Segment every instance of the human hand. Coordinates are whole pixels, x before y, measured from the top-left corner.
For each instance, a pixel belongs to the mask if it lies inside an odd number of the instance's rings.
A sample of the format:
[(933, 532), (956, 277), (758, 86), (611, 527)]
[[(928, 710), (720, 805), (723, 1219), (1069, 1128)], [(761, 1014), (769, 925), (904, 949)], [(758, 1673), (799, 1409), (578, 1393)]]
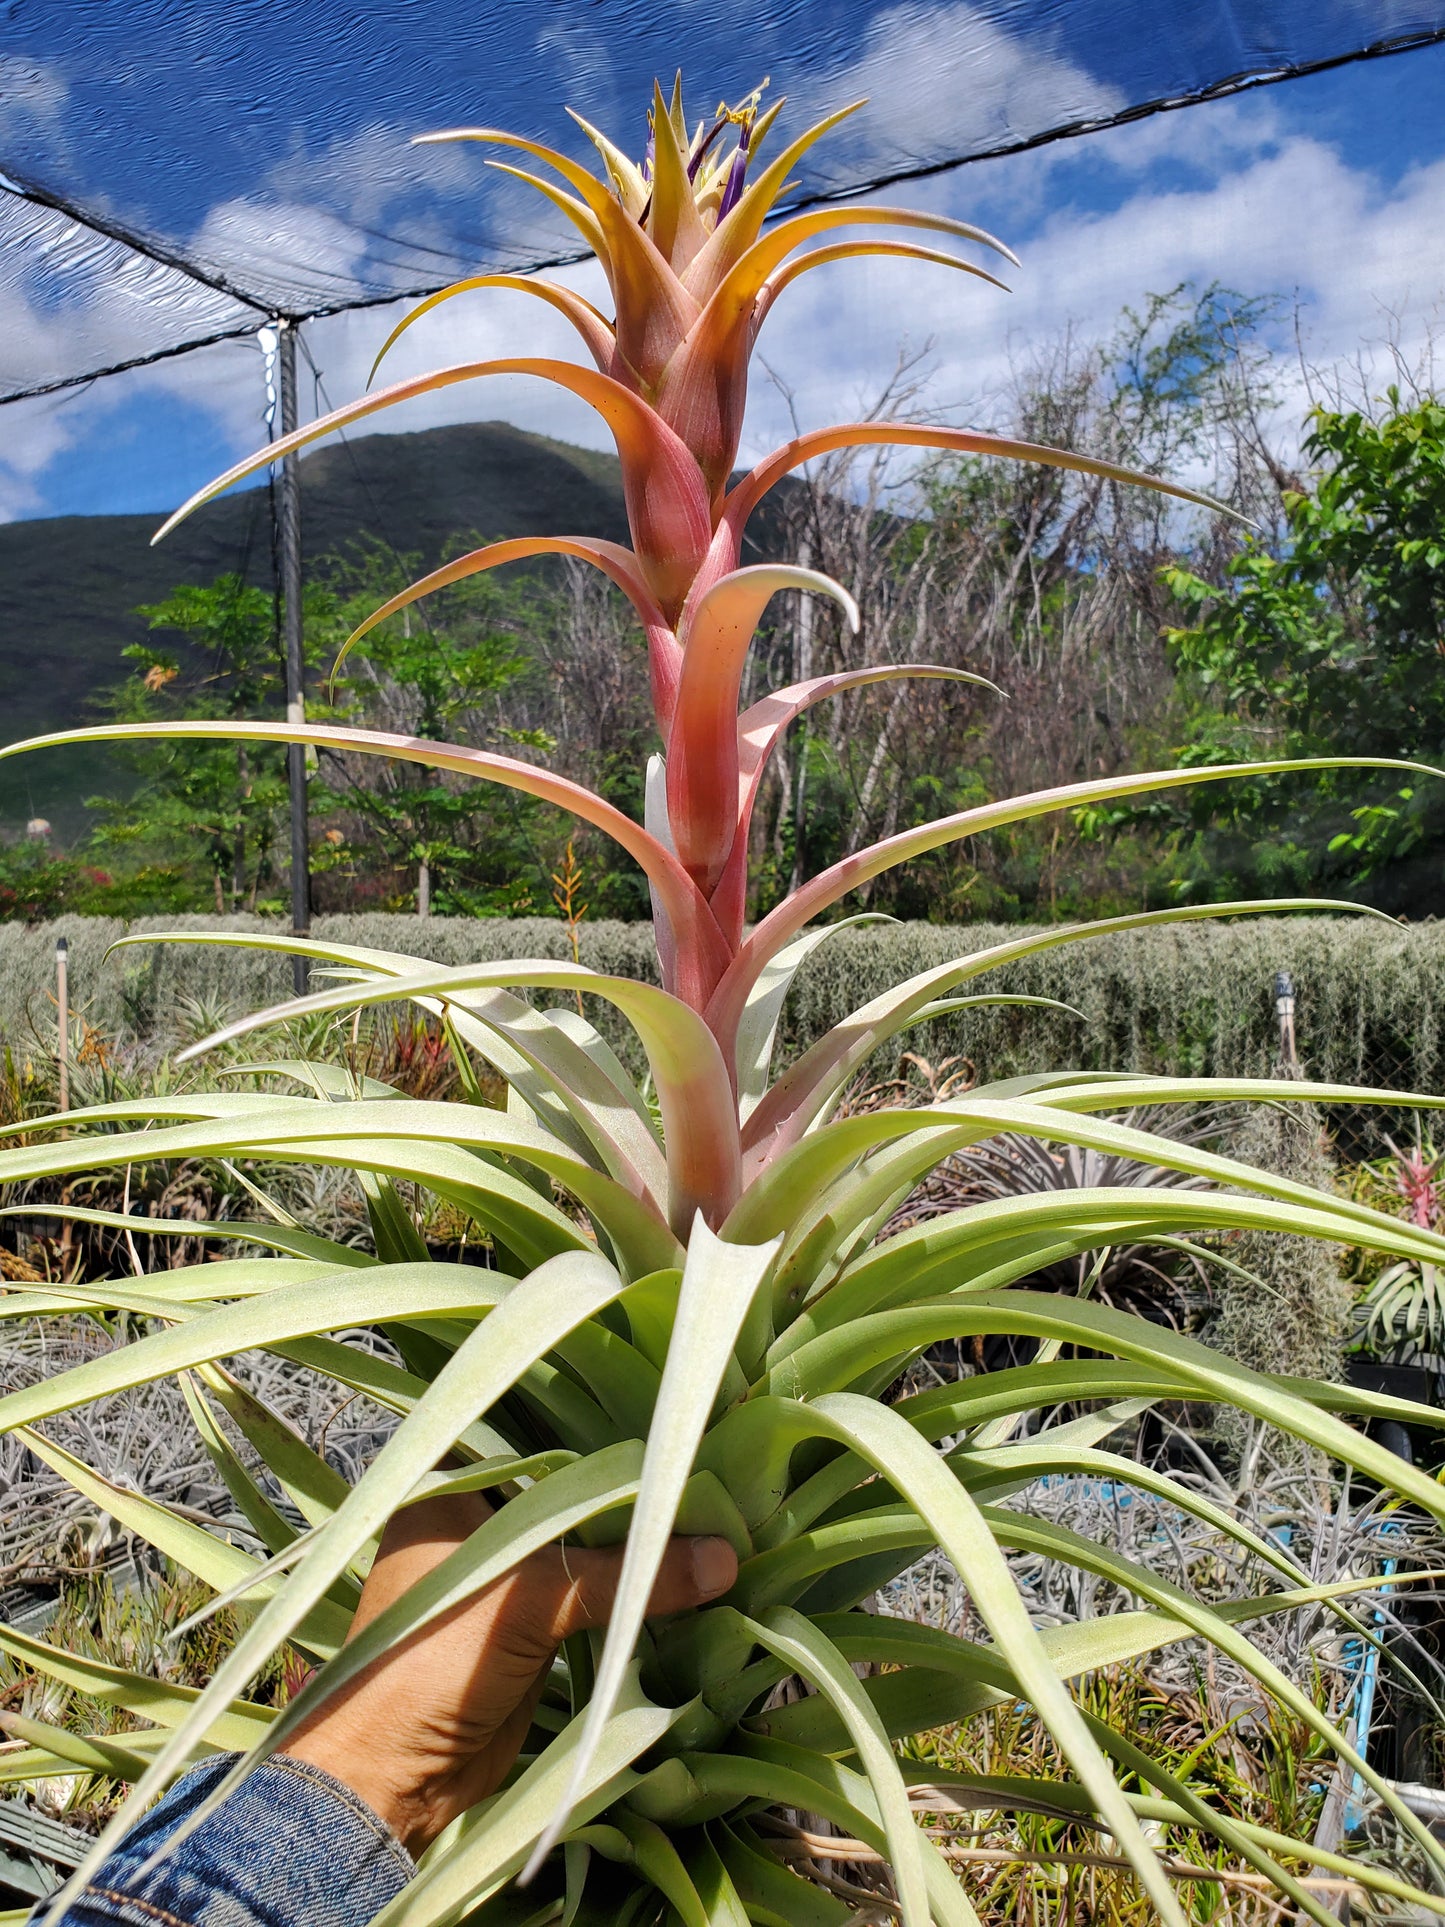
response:
[[(605, 1624), (610, 1614), (624, 1547), (599, 1549), (548, 1547), (382, 1656), (318, 1707), (279, 1750), (324, 1770), (359, 1794), (415, 1856), (453, 1820), (499, 1787), (520, 1752), (556, 1649), (566, 1635)], [(349, 1637), (353, 1637), (449, 1555), (483, 1523), (492, 1510), (481, 1494), (469, 1493), (419, 1502), (398, 1512), (389, 1524), (366, 1582)], [(676, 1612), (722, 1595), (732, 1585), (738, 1565), (730, 1544), (719, 1538), (674, 1538), (668, 1548), (649, 1604), (652, 1615)]]

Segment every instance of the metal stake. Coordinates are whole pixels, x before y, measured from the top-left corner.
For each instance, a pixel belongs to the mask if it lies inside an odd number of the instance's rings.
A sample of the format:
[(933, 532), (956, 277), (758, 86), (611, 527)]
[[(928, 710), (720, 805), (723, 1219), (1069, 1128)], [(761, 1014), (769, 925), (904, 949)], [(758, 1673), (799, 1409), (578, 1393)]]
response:
[(57, 989), (59, 1090), (58, 1109), (62, 1114), (69, 1110), (69, 1085), (68, 1064), (69, 1042), (68, 961), (68, 941), (63, 935), (56, 939), (55, 952)]
[[(282, 459), (279, 498), (279, 553), (283, 609), (288, 723), (300, 725), (305, 719), (299, 455), (293, 451)], [(306, 755), (304, 744), (288, 744), (287, 759), (290, 805), (292, 906), (293, 935), (306, 936), (310, 926), (309, 839)], [(296, 324), (284, 319), (278, 323), (280, 428), (284, 437), (299, 426), (296, 365)], [(293, 985), (298, 996), (308, 988), (309, 966), (305, 956), (293, 956)]]

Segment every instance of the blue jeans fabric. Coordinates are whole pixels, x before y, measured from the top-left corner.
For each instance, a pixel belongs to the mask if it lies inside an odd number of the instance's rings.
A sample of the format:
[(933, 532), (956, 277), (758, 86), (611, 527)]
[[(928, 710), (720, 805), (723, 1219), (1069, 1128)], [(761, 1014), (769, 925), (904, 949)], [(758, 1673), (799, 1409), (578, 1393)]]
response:
[(284, 1755), (266, 1760), (177, 1850), (144, 1875), (140, 1869), (161, 1842), (220, 1781), (237, 1756), (221, 1755), (190, 1771), (143, 1817), (61, 1918), (69, 1927), (362, 1927), (405, 1886), (415, 1872), (413, 1860), (380, 1819), (348, 1788), (320, 1769)]

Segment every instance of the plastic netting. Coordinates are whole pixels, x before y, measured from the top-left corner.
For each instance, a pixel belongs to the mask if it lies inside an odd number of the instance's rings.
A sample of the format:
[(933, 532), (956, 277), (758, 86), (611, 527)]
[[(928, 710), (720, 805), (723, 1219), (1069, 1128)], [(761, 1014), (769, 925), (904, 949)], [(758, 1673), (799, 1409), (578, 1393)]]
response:
[(269, 315), (311, 316), (437, 288), (465, 272), (531, 269), (575, 254), (576, 234), (518, 183), (485, 172), (477, 149), (411, 147), (413, 134), (459, 124), (492, 124), (588, 153), (560, 110), (568, 102), (640, 155), (651, 80), (687, 60), (694, 116), (771, 78), (795, 128), (862, 95), (869, 104), (798, 167), (792, 204), (853, 193), (1264, 81), (1445, 37), (1445, 0), (1221, 0), (1167, 9), (1150, 0), (843, 0), (716, 0), (710, 7), (658, 7), (637, 1), (410, 0), (404, 8), (370, 0), (130, 0), (15, 0), (0, 55), (0, 401), (253, 331)]

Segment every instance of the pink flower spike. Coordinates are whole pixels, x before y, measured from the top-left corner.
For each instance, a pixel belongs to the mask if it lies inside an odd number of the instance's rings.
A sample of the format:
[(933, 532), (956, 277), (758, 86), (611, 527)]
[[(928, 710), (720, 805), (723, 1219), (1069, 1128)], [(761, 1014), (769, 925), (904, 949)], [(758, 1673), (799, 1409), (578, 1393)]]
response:
[(760, 565), (735, 571), (714, 584), (685, 619), (681, 634), (683, 655), (677, 705), (670, 734), (667, 787), (669, 823), (679, 859), (706, 895), (721, 875), (738, 832), (739, 764), (737, 704), (745, 656), (767, 602), (780, 590), (791, 589), (831, 596), (841, 604), (854, 631), (860, 623), (856, 602), (842, 586), (819, 572), (790, 566)]
[(761, 779), (771, 753), (790, 723), (812, 704), (853, 689), (885, 681), (918, 678), (978, 684), (1002, 695), (995, 685), (974, 673), (924, 664), (885, 664), (811, 679), (771, 693), (750, 707), (738, 721), (739, 767), (738, 829), (725, 868), (708, 901), (728, 946), (736, 947), (742, 939), (746, 903), (750, 823)]
[(709, 492), (697, 462), (685, 444), (638, 394), (598, 370), (543, 358), (509, 358), (457, 365), (407, 380), (345, 406), (254, 453), (196, 493), (164, 523), (152, 540), (156, 543), (198, 507), (288, 453), (392, 405), (466, 381), (494, 375), (533, 375), (565, 388), (593, 407), (608, 425), (617, 448), (635, 551), (650, 590), (668, 620), (675, 619), (710, 548), (712, 533)]

